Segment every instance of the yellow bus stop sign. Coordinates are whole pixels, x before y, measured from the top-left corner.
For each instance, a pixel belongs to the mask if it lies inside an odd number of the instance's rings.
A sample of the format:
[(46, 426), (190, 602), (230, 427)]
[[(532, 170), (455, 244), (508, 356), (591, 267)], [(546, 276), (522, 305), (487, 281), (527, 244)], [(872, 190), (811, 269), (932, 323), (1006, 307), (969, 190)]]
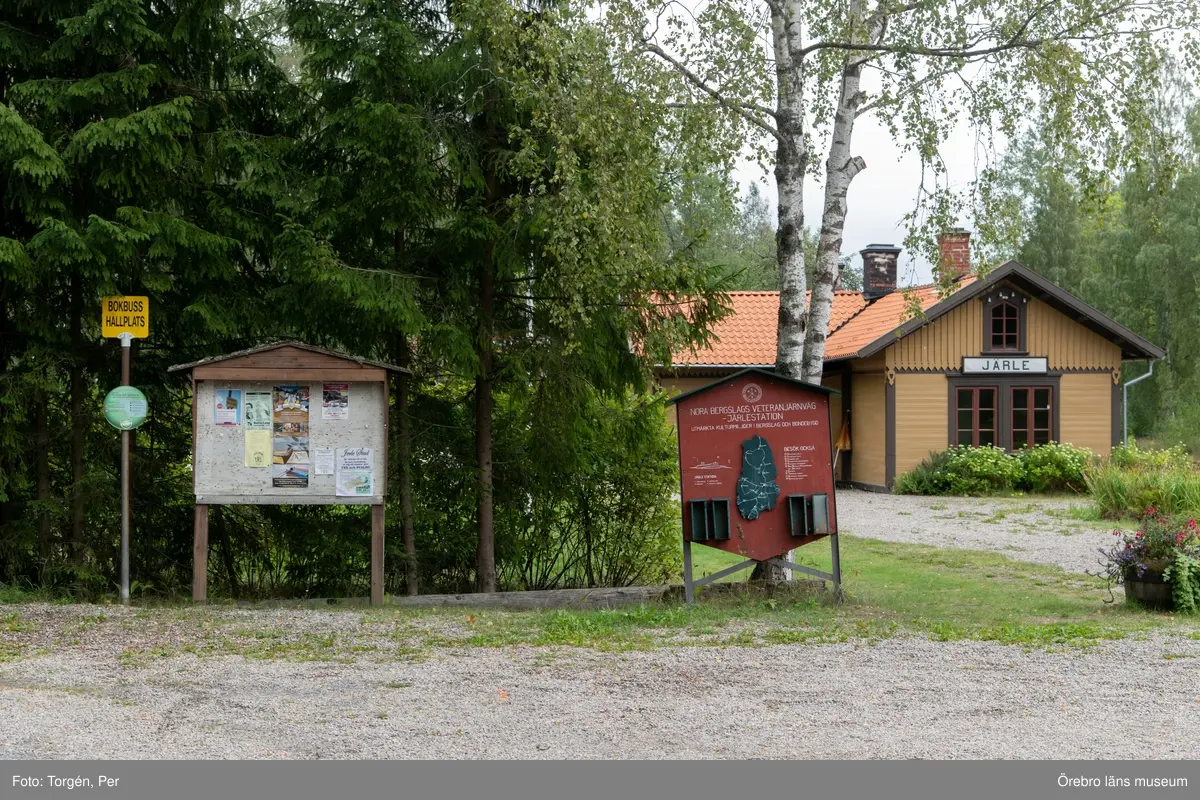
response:
[(135, 338), (148, 338), (149, 301), (147, 296), (112, 296), (102, 298), (101, 320), (102, 324), (102, 337), (107, 338), (117, 338), (124, 332)]

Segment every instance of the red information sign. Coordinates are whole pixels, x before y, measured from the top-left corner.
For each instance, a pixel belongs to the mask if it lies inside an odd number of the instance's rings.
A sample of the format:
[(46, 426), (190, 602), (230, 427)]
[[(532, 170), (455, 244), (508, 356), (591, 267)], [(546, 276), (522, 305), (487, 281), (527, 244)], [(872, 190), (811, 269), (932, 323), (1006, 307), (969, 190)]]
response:
[(707, 545), (759, 561), (775, 558), (819, 538), (836, 533), (836, 519), (829, 400), (832, 390), (783, 378), (763, 370), (748, 370), (676, 398), (679, 442), (684, 535), (688, 541)]

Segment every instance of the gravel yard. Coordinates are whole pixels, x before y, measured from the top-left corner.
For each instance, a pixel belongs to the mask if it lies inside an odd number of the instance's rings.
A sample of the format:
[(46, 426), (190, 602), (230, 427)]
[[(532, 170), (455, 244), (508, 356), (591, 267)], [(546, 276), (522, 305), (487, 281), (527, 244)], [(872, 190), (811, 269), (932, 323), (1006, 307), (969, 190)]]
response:
[[(466, 646), (475, 618), (465, 613), (237, 608), (230, 607), (134, 609), (109, 606), (23, 604), (0, 607), (0, 759), (391, 758), (1038, 758), (1200, 758), (1200, 635), (1195, 628), (1139, 634), (1087, 648), (1029, 649), (987, 641), (941, 641), (902, 633), (880, 639), (749, 647), (696, 644), (617, 653), (570, 647)], [(988, 501), (897, 497), (845, 491), (839, 495), (841, 528), (857, 536), (994, 551), (1079, 571), (1091, 566), (1089, 553), (1112, 536), (1099, 526), (1066, 518), (1069, 501)]]
[(1112, 547), (1114, 524), (1080, 521), (1069, 517), (1071, 506), (1085, 507), (1087, 498), (957, 498), (880, 494), (854, 490), (839, 490), (837, 494), (839, 530), (863, 537), (914, 544), (995, 551), (1017, 560), (1054, 565), (1071, 572), (1098, 571), (1097, 548)]
[[(616, 654), (571, 648), (432, 648), (419, 655), (374, 650), (347, 662), (162, 654), (132, 662), (120, 655), (127, 646), (173, 648), (186, 643), (199, 626), (172, 609), (138, 617), (130, 610), (79, 606), (24, 606), (45, 641), (63, 640), (89, 618), (106, 617), (78, 636), (81, 644), (57, 646), (47, 655), (0, 666), (0, 758), (492, 758), (1196, 758), (1200, 748), (1200, 639), (1158, 636), (1106, 643), (1095, 650), (1052, 653), (982, 642), (938, 643), (917, 636), (875, 642), (762, 647), (684, 647)], [(253, 637), (253, 630), (320, 638), (334, 631), (356, 636), (365, 626), (359, 612), (213, 610), (206, 619)], [(446, 617), (425, 618), (432, 629), (456, 624)], [(1137, 725), (1121, 724), (1133, 712)]]

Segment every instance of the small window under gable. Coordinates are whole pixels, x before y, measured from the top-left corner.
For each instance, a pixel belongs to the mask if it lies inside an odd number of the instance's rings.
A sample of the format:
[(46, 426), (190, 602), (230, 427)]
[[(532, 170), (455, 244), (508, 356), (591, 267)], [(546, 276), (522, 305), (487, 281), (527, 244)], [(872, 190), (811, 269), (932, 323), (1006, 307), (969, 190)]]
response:
[(982, 353), (1027, 353), (1026, 334), (1026, 321), (1029, 298), (1011, 286), (1001, 285), (990, 290), (983, 298)]

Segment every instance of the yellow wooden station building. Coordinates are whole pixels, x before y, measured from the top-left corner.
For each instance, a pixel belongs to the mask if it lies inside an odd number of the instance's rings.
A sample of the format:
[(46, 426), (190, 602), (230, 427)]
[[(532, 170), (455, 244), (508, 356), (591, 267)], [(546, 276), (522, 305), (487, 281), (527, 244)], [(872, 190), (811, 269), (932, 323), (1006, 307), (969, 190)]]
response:
[[(982, 280), (969, 273), (969, 233), (957, 229), (940, 236), (941, 262), (953, 289), (946, 295), (936, 284), (897, 289), (898, 247), (872, 244), (863, 250), (863, 292), (835, 291), (828, 334), (823, 384), (842, 392), (833, 398), (834, 434), (850, 447), (838, 453), (838, 480), (862, 488), (887, 491), (895, 478), (930, 454), (956, 444), (1000, 446), (1010, 451), (1051, 441), (1069, 443), (1106, 455), (1121, 436), (1121, 369), (1123, 361), (1151, 361), (1163, 358), (1165, 351), (1013, 260), (994, 268)], [(733, 292), (733, 313), (716, 325), (712, 345), (696, 353), (677, 353), (672, 366), (659, 369), (659, 384), (670, 393), (690, 390), (747, 367), (772, 368), (775, 360), (778, 301), (777, 292)]]

